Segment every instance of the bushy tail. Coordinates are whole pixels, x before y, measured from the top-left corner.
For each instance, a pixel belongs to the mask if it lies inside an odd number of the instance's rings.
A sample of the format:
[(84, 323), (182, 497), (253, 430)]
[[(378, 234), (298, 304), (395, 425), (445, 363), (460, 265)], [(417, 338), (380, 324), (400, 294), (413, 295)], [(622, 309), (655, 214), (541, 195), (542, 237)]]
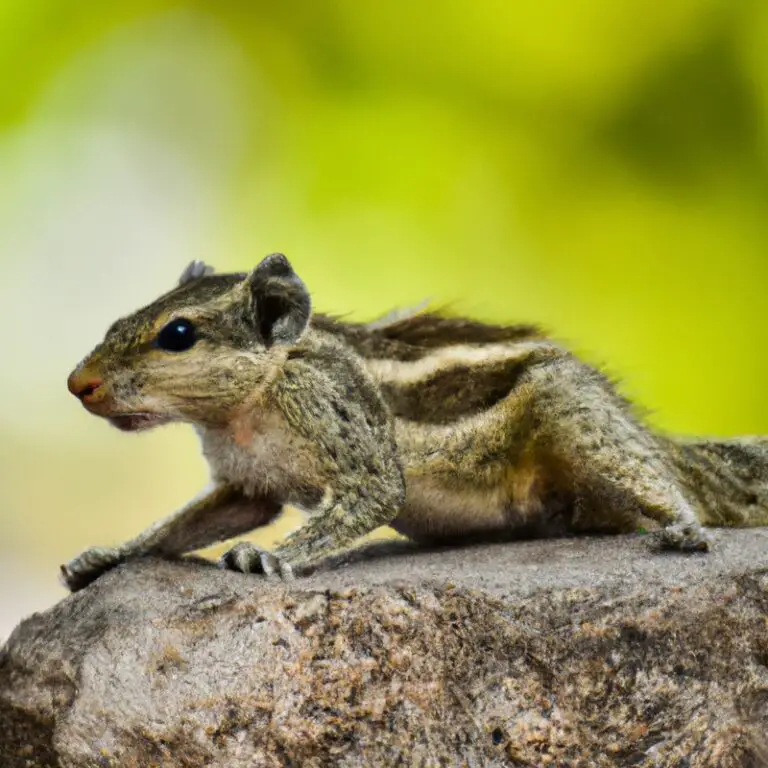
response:
[(676, 444), (678, 449), (676, 463), (681, 478), (691, 497), (698, 502), (697, 506), (703, 525), (745, 527), (768, 525), (768, 438), (738, 438), (733, 440), (684, 442)]

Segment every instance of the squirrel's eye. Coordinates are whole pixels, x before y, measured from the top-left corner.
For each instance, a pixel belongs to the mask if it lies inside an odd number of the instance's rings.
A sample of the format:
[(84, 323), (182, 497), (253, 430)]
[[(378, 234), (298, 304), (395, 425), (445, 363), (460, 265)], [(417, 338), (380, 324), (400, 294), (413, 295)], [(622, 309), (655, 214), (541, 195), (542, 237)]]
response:
[(157, 337), (157, 345), (162, 349), (169, 351), (178, 352), (190, 349), (195, 343), (197, 339), (194, 325), (188, 320), (181, 318), (172, 321), (162, 328)]

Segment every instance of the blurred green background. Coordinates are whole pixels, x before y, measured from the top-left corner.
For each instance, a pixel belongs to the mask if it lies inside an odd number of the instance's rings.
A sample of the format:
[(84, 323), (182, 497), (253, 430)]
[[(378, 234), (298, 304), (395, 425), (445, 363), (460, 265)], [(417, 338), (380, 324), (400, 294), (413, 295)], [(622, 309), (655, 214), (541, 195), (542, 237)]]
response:
[(8, 0), (0, 6), (0, 350), (0, 584), (0, 637), (20, 616), (59, 597), (57, 566), (87, 546), (122, 540), (183, 503), (204, 485), (207, 473), (191, 431), (179, 426), (140, 436), (124, 436), (86, 413), (66, 391), (65, 377), (114, 320), (170, 287), (190, 258), (204, 258), (222, 270), (247, 269), (270, 251), (285, 251), (311, 288), (318, 308), (363, 318), (428, 297), (486, 319), (536, 321), (623, 380), (625, 392), (649, 408), (654, 425), (673, 432), (712, 435), (767, 433), (765, 292), (768, 276), (768, 4), (761, 0), (602, 0), (493, 2), (234, 2)]

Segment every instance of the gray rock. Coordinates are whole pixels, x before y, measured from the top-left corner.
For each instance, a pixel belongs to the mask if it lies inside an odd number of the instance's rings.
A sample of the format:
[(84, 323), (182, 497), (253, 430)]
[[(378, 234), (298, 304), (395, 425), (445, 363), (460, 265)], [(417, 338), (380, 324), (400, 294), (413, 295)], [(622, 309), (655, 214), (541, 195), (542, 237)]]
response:
[(768, 530), (718, 532), (711, 555), (652, 555), (639, 537), (526, 542), (421, 553), (360, 554), (359, 561), (288, 586), (222, 571), (194, 560), (171, 562), (149, 559), (122, 566), (56, 606), (21, 623), (0, 653), (0, 764), (3, 768), (107, 766), (426, 766), (768, 766)]

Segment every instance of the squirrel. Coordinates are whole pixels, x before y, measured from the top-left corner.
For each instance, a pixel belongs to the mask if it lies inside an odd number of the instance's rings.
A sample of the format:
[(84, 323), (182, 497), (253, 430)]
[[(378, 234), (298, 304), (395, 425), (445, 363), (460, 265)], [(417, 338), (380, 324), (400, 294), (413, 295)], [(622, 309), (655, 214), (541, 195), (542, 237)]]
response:
[(768, 438), (684, 441), (652, 432), (604, 374), (575, 356), (533, 325), (493, 325), (425, 310), (393, 313), (371, 323), (356, 323), (313, 312), (309, 291), (283, 254), (270, 254), (248, 273), (218, 274), (201, 262), (191, 262), (172, 291), (110, 327), (103, 341), (70, 373), (67, 386), (87, 410), (125, 431), (139, 431), (177, 420), (194, 425), (211, 471), (211, 487), (190, 503), (120, 546), (90, 548), (61, 568), (63, 583), (74, 592), (125, 560), (146, 555), (179, 556), (271, 523), (287, 503), (308, 513), (308, 521), (271, 552), (240, 541), (221, 558), (222, 568), (289, 578), (313, 569), (324, 559), (347, 553), (358, 538), (385, 524), (417, 543), (437, 544), (588, 533), (635, 532), (650, 519), (660, 529), (656, 540), (663, 548), (706, 552), (711, 542), (704, 526), (768, 526)]

